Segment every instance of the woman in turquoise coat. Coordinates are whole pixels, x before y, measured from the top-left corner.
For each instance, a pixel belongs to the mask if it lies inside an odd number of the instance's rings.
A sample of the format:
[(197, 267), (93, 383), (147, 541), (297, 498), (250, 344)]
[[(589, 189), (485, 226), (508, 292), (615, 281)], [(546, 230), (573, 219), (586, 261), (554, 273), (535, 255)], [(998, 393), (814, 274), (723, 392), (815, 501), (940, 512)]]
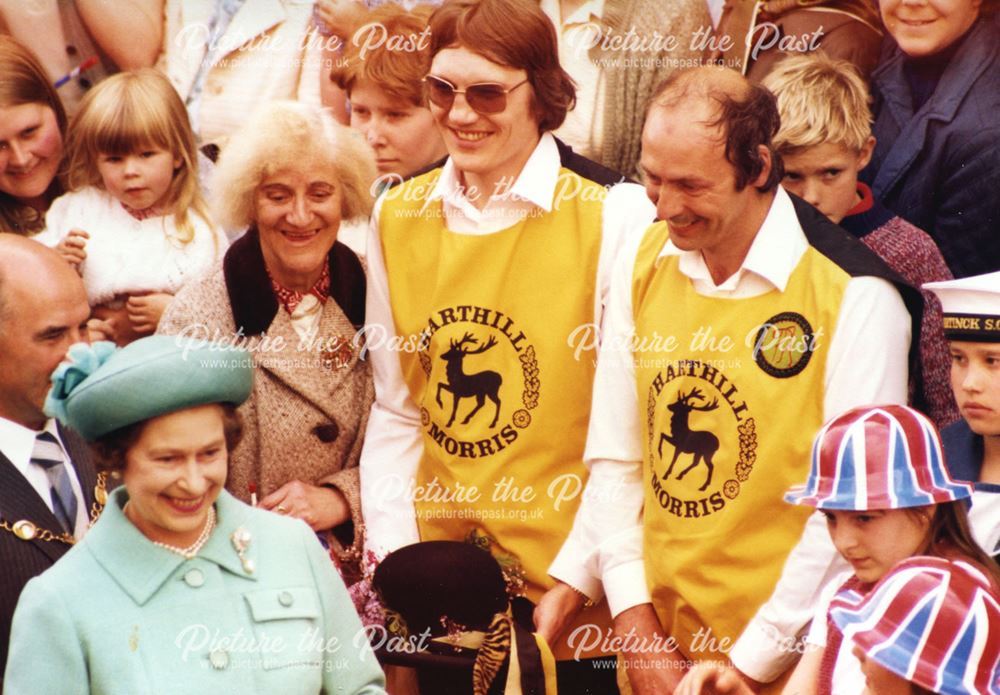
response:
[(343, 584), (314, 534), (304, 523), (243, 504), (224, 491), (228, 452), (238, 440), (241, 428), (234, 408), (250, 394), (253, 368), (246, 352), (180, 344), (175, 338), (154, 335), (116, 352), (110, 344), (73, 347), (71, 357), (55, 374), (48, 408), (94, 444), (106, 469), (120, 471), (125, 485), (112, 492), (101, 519), (61, 561), (25, 587), (14, 617), (4, 695), (25, 695), (41, 693), (157, 695), (203, 693), (384, 694), (382, 675)]

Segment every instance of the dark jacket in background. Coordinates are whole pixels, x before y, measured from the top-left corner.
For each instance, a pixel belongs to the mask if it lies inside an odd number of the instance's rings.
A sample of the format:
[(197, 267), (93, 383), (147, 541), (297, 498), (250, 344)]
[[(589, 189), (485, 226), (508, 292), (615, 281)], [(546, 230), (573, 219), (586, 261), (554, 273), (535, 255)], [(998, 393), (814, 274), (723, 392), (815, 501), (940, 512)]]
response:
[(947, 66), (933, 94), (915, 114), (913, 110), (910, 87), (904, 72), (905, 55), (895, 46), (872, 75), (876, 120), (872, 131), (877, 139), (874, 156), (861, 177), (870, 185), (876, 199), (908, 221), (929, 233), (938, 245), (953, 274), (958, 278), (1000, 270), (1000, 26), (991, 18), (980, 18)]

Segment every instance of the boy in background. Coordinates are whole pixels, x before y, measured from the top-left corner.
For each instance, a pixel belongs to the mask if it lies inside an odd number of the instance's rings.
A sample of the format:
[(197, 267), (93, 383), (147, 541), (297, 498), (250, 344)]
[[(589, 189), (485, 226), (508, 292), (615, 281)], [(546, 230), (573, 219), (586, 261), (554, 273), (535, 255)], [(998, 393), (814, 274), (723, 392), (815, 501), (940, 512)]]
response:
[[(865, 244), (915, 288), (927, 282), (953, 278), (932, 237), (874, 201), (870, 187), (858, 181), (858, 173), (868, 164), (876, 143), (871, 131), (870, 93), (853, 64), (831, 58), (821, 51), (785, 58), (761, 82), (776, 96), (782, 126), (773, 141), (784, 163), (783, 188), (810, 203)], [(940, 428), (960, 419), (950, 387), (948, 346), (943, 334), (940, 302), (928, 291), (923, 291), (925, 303), (919, 347), (921, 368), (915, 392), (910, 395)]]
[[(433, 7), (423, 6), (409, 11), (394, 3), (388, 3), (366, 15), (346, 42), (343, 55), (339, 56), (330, 74), (331, 81), (347, 94), (349, 105), (349, 125), (363, 134), (375, 153), (380, 189), (421, 172), (445, 157), (447, 151), (423, 95), (423, 78), (429, 71), (431, 59), (428, 21)], [(344, 221), (338, 238), (360, 256), (365, 256), (368, 224), (366, 220)]]

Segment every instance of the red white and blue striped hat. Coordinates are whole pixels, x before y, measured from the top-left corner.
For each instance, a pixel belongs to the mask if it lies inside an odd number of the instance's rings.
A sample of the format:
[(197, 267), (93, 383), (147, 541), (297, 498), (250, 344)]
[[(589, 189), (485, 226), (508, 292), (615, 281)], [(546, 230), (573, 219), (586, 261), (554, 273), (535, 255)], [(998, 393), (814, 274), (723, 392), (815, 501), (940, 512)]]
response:
[(828, 510), (848, 510), (855, 511), (908, 508), (952, 501), (971, 497), (971, 485), (954, 481), (946, 470), (938, 431), (929, 419), (914, 409), (899, 404), (855, 408), (828, 422), (816, 436), (812, 450), (810, 475), (805, 485), (792, 488), (784, 497), (787, 502)]
[(831, 617), (846, 639), (853, 641), (872, 660), (901, 677), (933, 692), (948, 695), (1000, 695), (1000, 600), (983, 574), (968, 563), (918, 556), (899, 563), (863, 598), (855, 592), (845, 592), (835, 597), (830, 606)]

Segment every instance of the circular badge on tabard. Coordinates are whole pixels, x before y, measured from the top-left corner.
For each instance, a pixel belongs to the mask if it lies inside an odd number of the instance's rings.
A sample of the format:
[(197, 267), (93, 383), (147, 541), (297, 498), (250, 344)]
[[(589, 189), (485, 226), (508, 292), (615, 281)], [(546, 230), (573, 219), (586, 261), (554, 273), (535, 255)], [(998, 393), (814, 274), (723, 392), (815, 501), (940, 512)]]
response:
[(754, 338), (753, 355), (755, 363), (767, 374), (776, 378), (790, 378), (802, 372), (810, 362), (815, 344), (815, 340), (813, 328), (804, 316), (796, 312), (782, 312), (768, 319), (761, 324)]

